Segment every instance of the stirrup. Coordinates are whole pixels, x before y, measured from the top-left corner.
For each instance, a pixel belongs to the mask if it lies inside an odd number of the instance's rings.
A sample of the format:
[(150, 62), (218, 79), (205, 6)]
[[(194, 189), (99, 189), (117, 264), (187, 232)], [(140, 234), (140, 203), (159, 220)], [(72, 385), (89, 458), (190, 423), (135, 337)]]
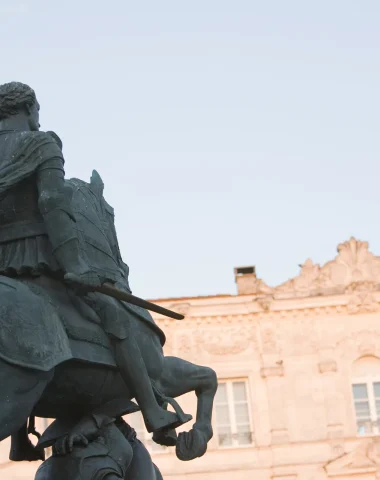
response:
[(186, 414), (184, 412), (181, 407), (175, 399), (170, 397), (166, 397), (165, 396), (164, 401), (172, 406), (180, 422), (178, 426), (179, 426), (184, 424), (193, 419), (192, 415)]
[(36, 430), (35, 423), (35, 416), (30, 416), (28, 424), (27, 433), (28, 434), (30, 434), (36, 437), (38, 441), (41, 437), (41, 434)]

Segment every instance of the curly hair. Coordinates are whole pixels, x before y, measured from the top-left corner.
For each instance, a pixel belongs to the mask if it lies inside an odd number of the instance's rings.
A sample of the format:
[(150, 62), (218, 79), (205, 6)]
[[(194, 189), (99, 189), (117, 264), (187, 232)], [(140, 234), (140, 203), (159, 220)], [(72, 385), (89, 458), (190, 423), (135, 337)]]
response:
[(17, 114), (27, 105), (31, 106), (37, 102), (35, 91), (27, 85), (19, 82), (13, 82), (0, 85), (0, 120), (3, 120)]

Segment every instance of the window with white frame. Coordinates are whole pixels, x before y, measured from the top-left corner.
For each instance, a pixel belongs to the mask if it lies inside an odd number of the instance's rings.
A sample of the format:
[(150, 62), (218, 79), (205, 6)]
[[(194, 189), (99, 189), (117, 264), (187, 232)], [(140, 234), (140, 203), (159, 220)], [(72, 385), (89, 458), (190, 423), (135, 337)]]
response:
[(219, 381), (218, 390), (215, 399), (215, 427), (218, 440), (220, 447), (234, 447), (251, 445), (253, 443), (252, 424), (249, 411), (248, 390), (248, 382), (245, 380), (230, 380), (228, 381)]
[(126, 422), (136, 431), (137, 437), (146, 447), (150, 452), (155, 453), (164, 452), (168, 450), (167, 447), (165, 447), (156, 443), (152, 440), (152, 434), (147, 432), (144, 421), (140, 412), (136, 412), (125, 417)]
[(356, 417), (357, 431), (360, 436), (370, 435), (380, 435), (380, 378), (375, 379), (370, 375), (360, 379), (356, 379), (352, 386), (353, 398)]
[(352, 392), (354, 411), (356, 419), (357, 433), (359, 436), (372, 435), (380, 435), (380, 358), (372, 355), (367, 355), (359, 358), (353, 363), (351, 372), (352, 378)]

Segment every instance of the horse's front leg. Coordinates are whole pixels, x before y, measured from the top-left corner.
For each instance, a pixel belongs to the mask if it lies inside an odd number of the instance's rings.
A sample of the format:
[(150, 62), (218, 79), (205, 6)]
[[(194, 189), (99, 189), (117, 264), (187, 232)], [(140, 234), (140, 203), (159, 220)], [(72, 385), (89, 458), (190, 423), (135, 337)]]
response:
[(197, 397), (197, 407), (196, 422), (191, 431), (180, 433), (176, 445), (176, 453), (178, 458), (182, 460), (191, 460), (197, 457), (203, 456), (207, 449), (207, 443), (213, 437), (212, 420), (213, 402), (217, 389), (217, 377), (215, 373), (211, 368), (199, 366), (175, 357), (165, 357), (162, 372), (160, 377), (156, 384), (168, 397), (176, 397), (194, 391)]

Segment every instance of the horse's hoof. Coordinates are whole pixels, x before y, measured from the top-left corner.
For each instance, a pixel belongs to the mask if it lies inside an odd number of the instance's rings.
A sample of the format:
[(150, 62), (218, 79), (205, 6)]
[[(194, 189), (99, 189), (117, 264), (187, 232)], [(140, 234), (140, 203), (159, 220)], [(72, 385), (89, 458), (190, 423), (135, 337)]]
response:
[(202, 456), (206, 453), (208, 440), (206, 434), (200, 430), (194, 428), (188, 432), (183, 432), (178, 435), (178, 439), (176, 445), (176, 455), (180, 460), (185, 461), (189, 461)]
[(167, 447), (171, 446), (175, 446), (177, 442), (177, 435), (175, 430), (173, 429), (169, 429), (171, 430), (162, 431), (158, 431), (154, 432), (152, 438), (154, 442), (160, 445), (167, 446)]

